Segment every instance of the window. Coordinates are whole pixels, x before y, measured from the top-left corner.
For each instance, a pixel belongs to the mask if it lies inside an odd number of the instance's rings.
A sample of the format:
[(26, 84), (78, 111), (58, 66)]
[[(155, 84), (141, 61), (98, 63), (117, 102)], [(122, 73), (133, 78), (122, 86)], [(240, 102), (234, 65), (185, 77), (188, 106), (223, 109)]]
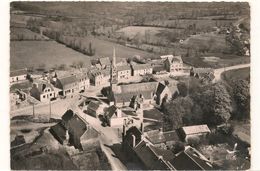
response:
[(43, 98), (45, 98), (45, 95), (43, 95)]
[(52, 96), (52, 93), (50, 93), (50, 96)]

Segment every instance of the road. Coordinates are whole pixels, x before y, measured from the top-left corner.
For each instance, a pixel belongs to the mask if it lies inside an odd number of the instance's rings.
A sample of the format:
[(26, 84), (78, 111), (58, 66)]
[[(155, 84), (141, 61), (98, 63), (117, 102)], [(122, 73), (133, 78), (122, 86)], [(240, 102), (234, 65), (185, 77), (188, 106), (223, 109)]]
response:
[(250, 64), (240, 64), (242, 65), (228, 66), (230, 67), (219, 68), (214, 70), (214, 74), (215, 78), (214, 78), (213, 82), (219, 81), (221, 78), (221, 74), (226, 71), (238, 69), (250, 67)]

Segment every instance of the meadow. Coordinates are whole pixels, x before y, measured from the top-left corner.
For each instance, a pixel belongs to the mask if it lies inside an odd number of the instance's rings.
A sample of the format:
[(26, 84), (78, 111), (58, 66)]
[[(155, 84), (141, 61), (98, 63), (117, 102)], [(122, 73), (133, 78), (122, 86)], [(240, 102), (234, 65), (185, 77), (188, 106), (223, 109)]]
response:
[(85, 65), (86, 67), (90, 66), (90, 59), (89, 57), (71, 49), (54, 41), (11, 41), (10, 44), (10, 69), (12, 70), (19, 69), (27, 67), (32, 67), (36, 68), (40, 66), (44, 66), (47, 68), (51, 68), (55, 66), (64, 64), (68, 66), (72, 64), (74, 62), (78, 62), (82, 61)]
[(17, 27), (11, 27), (10, 30), (11, 31), (10, 38), (12, 40), (20, 40), (18, 41), (23, 40), (50, 40), (45, 36), (41, 35), (25, 28)]

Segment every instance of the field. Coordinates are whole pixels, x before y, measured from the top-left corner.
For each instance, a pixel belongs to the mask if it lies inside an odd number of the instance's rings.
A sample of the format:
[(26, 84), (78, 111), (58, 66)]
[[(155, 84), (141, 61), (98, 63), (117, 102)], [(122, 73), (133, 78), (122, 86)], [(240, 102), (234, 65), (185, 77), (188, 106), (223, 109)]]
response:
[(187, 39), (183, 42), (183, 45), (185, 45), (189, 47), (200, 49), (204, 48), (208, 48), (212, 51), (225, 51), (229, 50), (229, 46), (227, 44), (225, 40), (225, 35), (220, 35), (213, 33), (207, 33), (205, 34), (193, 35)]
[(25, 28), (15, 27), (11, 27), (10, 31), (11, 31), (10, 37), (11, 35), (11, 40), (48, 40), (48, 38), (44, 36), (31, 31)]
[(159, 33), (166, 31), (170, 32), (171, 31), (175, 31), (177, 32), (181, 30), (179, 29), (171, 29), (160, 27), (151, 27), (135, 26), (127, 26), (129, 27), (125, 27), (115, 32), (122, 33), (126, 34), (124, 35), (126, 36), (130, 38), (130, 39), (134, 37), (137, 33), (138, 34), (143, 37), (147, 33), (148, 33), (152, 36), (153, 36)]
[(87, 47), (88, 47), (90, 42), (92, 43), (92, 45), (95, 50), (95, 55), (89, 58), (94, 59), (96, 59), (102, 57), (111, 57), (112, 59), (113, 53), (113, 48), (115, 48), (117, 58), (127, 58), (132, 57), (136, 55), (140, 55), (142, 57), (151, 57), (155, 54), (150, 53), (140, 50), (123, 46), (115, 43), (100, 39), (92, 37), (80, 38), (76, 38), (82, 41), (82, 46)]
[(224, 72), (222, 75), (222, 76), (226, 81), (230, 82), (231, 80), (246, 79), (250, 79), (250, 68), (244, 68), (242, 69), (232, 70)]
[(45, 65), (46, 68), (50, 68), (56, 66), (54, 65), (59, 65), (64, 64), (68, 66), (72, 64), (73, 62), (77, 62), (82, 61), (87, 66), (91, 65), (90, 64), (90, 58), (87, 56), (73, 50), (55, 42), (56, 41), (11, 41), (10, 44), (10, 66), (11, 70), (20, 69), (26, 67), (32, 67), (36, 68), (40, 66), (41, 65)]

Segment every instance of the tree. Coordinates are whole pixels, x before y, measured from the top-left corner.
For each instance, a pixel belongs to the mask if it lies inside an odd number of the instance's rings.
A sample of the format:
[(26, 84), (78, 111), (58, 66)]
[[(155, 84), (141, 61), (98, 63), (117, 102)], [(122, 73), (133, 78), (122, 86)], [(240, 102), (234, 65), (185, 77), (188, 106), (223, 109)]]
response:
[(240, 80), (233, 81), (234, 88), (233, 91), (234, 98), (236, 102), (237, 106), (237, 115), (238, 119), (241, 119), (250, 118), (250, 86), (249, 81), (240, 79)]
[(222, 83), (215, 83), (217, 84), (212, 84), (205, 86), (197, 92), (192, 95), (192, 97), (200, 106), (203, 112), (204, 119), (205, 123), (209, 124), (218, 125), (216, 124), (226, 123), (229, 119), (231, 115), (232, 107), (231, 102), (231, 98), (224, 84)]

